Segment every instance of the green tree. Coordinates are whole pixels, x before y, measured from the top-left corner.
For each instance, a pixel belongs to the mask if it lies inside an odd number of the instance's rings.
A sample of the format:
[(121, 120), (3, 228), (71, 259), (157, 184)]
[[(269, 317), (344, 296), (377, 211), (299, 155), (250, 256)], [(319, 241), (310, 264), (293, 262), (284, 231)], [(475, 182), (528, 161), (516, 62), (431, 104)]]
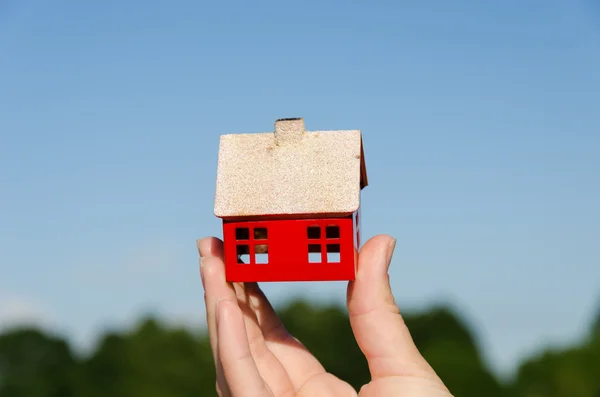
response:
[[(0, 335), (0, 397), (180, 397), (215, 396), (215, 371), (207, 333), (195, 334), (186, 329), (169, 327), (154, 319), (146, 318), (128, 332), (108, 332), (102, 337), (93, 353), (83, 359), (75, 357), (66, 340), (43, 331), (29, 328), (12, 330)], [(510, 387), (503, 386), (488, 369), (469, 325), (454, 311), (446, 307), (437, 307), (421, 313), (404, 313), (404, 319), (418, 348), (455, 395), (463, 397), (479, 396), (494, 397), (600, 397), (600, 311), (592, 323), (588, 337), (571, 347), (560, 349), (549, 349), (528, 359), (519, 366), (516, 376)], [(334, 306), (327, 307), (311, 305), (303, 301), (296, 301), (277, 311), (289, 331), (307, 346), (330, 372), (358, 387), (370, 379), (367, 363), (355, 341), (346, 311), (342, 308)]]
[(520, 397), (600, 397), (600, 314), (591, 327), (589, 337), (574, 347), (562, 349), (548, 349), (524, 362), (519, 368), (514, 386), (516, 395)]
[(75, 396), (74, 379), (77, 364), (66, 341), (58, 337), (47, 334), (39, 330), (28, 328), (13, 330), (0, 335), (0, 397), (66, 397)]
[(83, 381), (80, 395), (90, 397), (100, 396), (123, 397), (137, 396), (152, 397), (192, 397), (215, 395), (215, 374), (210, 347), (206, 337), (195, 336), (183, 329), (168, 329), (155, 320), (145, 318), (134, 331), (126, 334), (109, 333), (103, 338), (94, 354), (82, 364), (82, 375)]

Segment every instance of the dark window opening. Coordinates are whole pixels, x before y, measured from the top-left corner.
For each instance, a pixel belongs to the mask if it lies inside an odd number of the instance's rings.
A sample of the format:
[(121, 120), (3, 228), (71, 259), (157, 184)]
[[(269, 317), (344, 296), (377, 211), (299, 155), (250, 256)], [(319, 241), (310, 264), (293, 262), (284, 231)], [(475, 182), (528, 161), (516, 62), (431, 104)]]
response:
[(267, 238), (267, 229), (265, 228), (255, 228), (254, 231), (254, 239), (257, 240), (266, 240)]
[(244, 264), (249, 264), (250, 262), (250, 253), (249, 246), (247, 245), (237, 245), (236, 247), (237, 259), (237, 263)]
[(319, 226), (309, 226), (307, 230), (308, 239), (320, 239), (321, 237), (321, 230)]
[(249, 240), (250, 235), (249, 228), (236, 228), (236, 240)]
[(269, 264), (267, 238), (268, 240), (268, 229), (265, 227), (237, 227), (235, 230), (235, 235), (238, 242), (236, 246), (237, 263), (242, 264), (249, 264), (253, 265), (258, 264)]
[(326, 238), (329, 239), (336, 239), (340, 238), (340, 231), (339, 226), (332, 225), (326, 227)]
[(327, 262), (330, 263), (340, 263), (341, 259), (340, 252), (340, 245), (338, 244), (327, 244)]
[(262, 245), (256, 245), (255, 248), (255, 264), (268, 264), (268, 246), (266, 245), (260, 244)]
[(309, 244), (308, 249), (308, 259), (309, 263), (320, 263), (322, 262), (321, 249), (321, 245), (317, 244)]

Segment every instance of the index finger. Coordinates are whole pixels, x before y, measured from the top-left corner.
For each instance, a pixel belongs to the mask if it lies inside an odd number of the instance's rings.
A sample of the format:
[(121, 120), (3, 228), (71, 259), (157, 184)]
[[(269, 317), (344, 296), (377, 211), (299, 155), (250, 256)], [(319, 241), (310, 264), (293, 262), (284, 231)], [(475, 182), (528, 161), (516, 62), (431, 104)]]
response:
[(201, 239), (197, 241), (198, 250), (200, 255), (200, 269), (202, 281), (204, 288), (204, 297), (206, 308), (207, 327), (216, 370), (217, 385), (217, 389), (220, 389), (220, 395), (227, 396), (231, 396), (224, 374), (221, 361), (218, 354), (218, 334), (216, 320), (216, 314), (217, 302), (221, 300), (227, 300), (237, 304), (237, 298), (232, 284), (225, 281), (222, 258), (223, 256), (223, 245), (222, 241), (213, 237)]

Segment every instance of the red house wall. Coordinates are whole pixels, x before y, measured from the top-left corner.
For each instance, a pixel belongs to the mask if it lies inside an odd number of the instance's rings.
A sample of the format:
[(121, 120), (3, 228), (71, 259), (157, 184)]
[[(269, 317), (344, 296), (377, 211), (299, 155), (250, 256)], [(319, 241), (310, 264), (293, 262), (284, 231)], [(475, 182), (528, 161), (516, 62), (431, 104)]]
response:
[[(351, 280), (355, 279), (359, 243), (359, 210), (351, 216), (344, 218), (252, 221), (238, 222), (223, 222), (225, 253), (226, 277), (229, 282), (290, 281), (320, 281)], [(256, 253), (263, 250), (267, 247), (268, 263), (256, 263), (255, 259), (265, 259), (265, 254), (260, 258), (254, 257)], [(314, 252), (319, 246), (322, 253), (312, 252), (312, 260), (320, 260), (320, 263), (309, 263), (309, 245)], [(339, 244), (339, 262), (331, 262), (337, 260), (335, 253), (327, 253), (328, 249), (334, 251)], [(246, 263), (238, 263), (238, 256), (242, 252)], [(266, 239), (263, 237), (266, 228)]]

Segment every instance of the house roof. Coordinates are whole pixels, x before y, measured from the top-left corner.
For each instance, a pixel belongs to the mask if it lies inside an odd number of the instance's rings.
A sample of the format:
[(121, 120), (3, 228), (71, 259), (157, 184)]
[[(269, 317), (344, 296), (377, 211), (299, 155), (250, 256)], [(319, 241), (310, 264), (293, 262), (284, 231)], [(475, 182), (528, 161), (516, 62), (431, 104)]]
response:
[(218, 161), (217, 182), (214, 213), (220, 218), (234, 218), (258, 216), (274, 216), (315, 214), (324, 216), (349, 214), (357, 210), (360, 204), (360, 191), (368, 184), (360, 130), (321, 131), (305, 132), (303, 119), (281, 119), (275, 122), (275, 132), (243, 134), (229, 134), (221, 136)]

